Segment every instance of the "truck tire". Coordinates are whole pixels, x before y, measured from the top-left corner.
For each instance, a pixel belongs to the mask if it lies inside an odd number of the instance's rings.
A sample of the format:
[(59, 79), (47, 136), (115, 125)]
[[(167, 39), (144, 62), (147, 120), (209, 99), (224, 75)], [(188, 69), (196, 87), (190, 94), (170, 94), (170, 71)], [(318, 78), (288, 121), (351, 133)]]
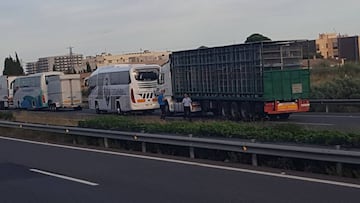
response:
[(229, 103), (227, 102), (222, 102), (220, 106), (220, 116), (225, 119), (228, 119), (230, 114)]
[(290, 115), (289, 113), (284, 113), (286, 114), (281, 114), (279, 115), (279, 119), (284, 120), (288, 120)]
[(56, 104), (49, 104), (49, 107), (50, 111), (56, 112), (57, 110)]
[(232, 120), (239, 120), (240, 118), (239, 104), (236, 102), (232, 102), (231, 104), (230, 111), (230, 115)]
[(241, 102), (240, 108), (240, 112), (241, 118), (243, 121), (249, 121), (250, 119), (250, 106), (249, 102)]

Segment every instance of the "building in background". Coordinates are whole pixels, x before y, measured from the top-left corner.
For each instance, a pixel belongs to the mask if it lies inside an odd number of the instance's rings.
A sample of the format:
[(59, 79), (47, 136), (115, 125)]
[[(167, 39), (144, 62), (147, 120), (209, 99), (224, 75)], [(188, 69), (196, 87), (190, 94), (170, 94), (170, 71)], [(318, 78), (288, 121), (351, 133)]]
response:
[(37, 62), (29, 62), (25, 64), (27, 65), (26, 66), (25, 70), (27, 74), (32, 74), (36, 73)]
[(49, 57), (45, 57), (39, 58), (37, 62), (30, 62), (26, 64), (26, 70), (27, 74), (31, 74), (35, 73), (46, 72), (56, 70), (54, 71), (59, 71), (67, 73), (71, 72), (72, 74), (74, 67), (81, 64), (83, 59), (83, 55), (79, 54), (73, 54), (71, 55), (53, 56)]
[(322, 58), (328, 59), (337, 58), (338, 56), (338, 35), (335, 33), (321, 33), (323, 34), (319, 34), (319, 38), (317, 39), (316, 40), (316, 46), (317, 52), (321, 54), (324, 57)]
[(153, 64), (162, 65), (168, 61), (169, 59), (170, 52), (169, 51), (159, 52), (153, 52), (146, 50), (144, 52), (136, 53), (132, 53), (117, 55), (105, 55), (103, 65), (117, 64), (120, 63), (137, 64), (135, 63), (142, 64)]
[(360, 43), (359, 36), (354, 36), (342, 35), (334, 33), (329, 33), (331, 34), (319, 34), (319, 37), (316, 41), (316, 45), (317, 53), (322, 55), (324, 59), (333, 59), (341, 61), (359, 63), (360, 61), (360, 49), (359, 51)]
[(359, 52), (360, 43), (359, 36), (352, 36), (350, 37), (342, 37), (338, 38), (338, 44), (339, 56), (342, 60), (343, 58), (345, 62), (354, 62), (359, 63), (360, 61), (360, 50)]
[(99, 55), (93, 56), (88, 56), (84, 59), (80, 65), (75, 65), (75, 70), (78, 72), (87, 72), (87, 65), (88, 63), (91, 68), (91, 70), (97, 69), (95, 68), (98, 67), (115, 64), (153, 64), (162, 65), (166, 63), (169, 59), (170, 51), (160, 51), (158, 52), (145, 50), (144, 52), (136, 53), (130, 53), (117, 55), (113, 55), (109, 53), (103, 53)]
[(36, 64), (37, 65), (36, 68), (36, 73), (47, 72), (52, 71), (53, 69), (54, 61), (54, 57), (45, 57), (43, 58), (39, 58)]
[(59, 71), (67, 73), (73, 73), (75, 65), (76, 66), (82, 64), (83, 56), (84, 55), (78, 54), (71, 54), (73, 55), (69, 55), (57, 56), (53, 57), (54, 59), (53, 70)]

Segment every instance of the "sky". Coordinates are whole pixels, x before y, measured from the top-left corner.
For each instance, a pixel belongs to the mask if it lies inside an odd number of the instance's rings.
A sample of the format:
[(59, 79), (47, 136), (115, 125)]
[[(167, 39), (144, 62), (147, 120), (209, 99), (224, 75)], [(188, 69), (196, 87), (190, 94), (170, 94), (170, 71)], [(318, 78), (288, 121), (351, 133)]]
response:
[(23, 63), (33, 62), (42, 57), (69, 54), (69, 46), (73, 47), (73, 52), (87, 56), (94, 56), (103, 52), (119, 54), (144, 50), (161, 51), (172, 51), (197, 48), (201, 46), (220, 46), (244, 42), (248, 36), (254, 33), (260, 33), (274, 40), (301, 39), (316, 39), (319, 33), (338, 33), (352, 35), (360, 35), (360, 0), (354, 0), (249, 0), (101, 0), (15, 0), (7, 1), (1, 0), (0, 9), (0, 37), (1, 41), (0, 48), (1, 71), (4, 59), (10, 55), (15, 58), (15, 51)]

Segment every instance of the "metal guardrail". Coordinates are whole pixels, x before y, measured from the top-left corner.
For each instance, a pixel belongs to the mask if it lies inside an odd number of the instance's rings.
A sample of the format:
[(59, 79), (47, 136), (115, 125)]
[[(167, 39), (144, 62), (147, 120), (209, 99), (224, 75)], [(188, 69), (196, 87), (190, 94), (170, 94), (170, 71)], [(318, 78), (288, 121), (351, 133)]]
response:
[(337, 104), (352, 105), (360, 105), (360, 99), (310, 99), (310, 104), (318, 104), (325, 105), (325, 112), (328, 113), (329, 111), (329, 105)]
[(360, 151), (340, 149), (340, 145), (333, 148), (327, 147), (314, 147), (295, 145), (273, 144), (240, 141), (232, 139), (226, 139), (204, 138), (190, 136), (166, 135), (141, 133), (116, 131), (110, 130), (92, 129), (75, 127), (55, 126), (5, 121), (0, 121), (0, 127), (23, 129), (72, 135), (77, 135), (100, 138), (104, 140), (104, 146), (108, 148), (108, 139), (112, 139), (133, 141), (142, 143), (142, 151), (146, 153), (146, 143), (165, 144), (178, 146), (189, 147), (189, 155), (191, 158), (195, 158), (195, 153), (194, 148), (200, 148), (222, 150), (236, 152), (248, 153), (252, 155), (252, 164), (257, 167), (257, 155), (267, 155), (314, 160), (336, 162), (338, 171), (340, 174), (342, 168), (341, 163), (360, 164)]
[(360, 104), (360, 99), (310, 99), (310, 103), (325, 104)]

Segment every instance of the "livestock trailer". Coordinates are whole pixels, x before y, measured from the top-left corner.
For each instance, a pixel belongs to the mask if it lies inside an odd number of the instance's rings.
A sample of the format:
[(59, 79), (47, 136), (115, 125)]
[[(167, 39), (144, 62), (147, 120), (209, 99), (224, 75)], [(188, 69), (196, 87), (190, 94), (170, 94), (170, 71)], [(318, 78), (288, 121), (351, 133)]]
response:
[(172, 89), (173, 96), (175, 100), (181, 100), (184, 94), (190, 94), (192, 100), (201, 104), (201, 108), (204, 113), (209, 112), (226, 117), (234, 119), (242, 119), (246, 120), (256, 118), (262, 118), (266, 116), (273, 118), (275, 117), (286, 118), (292, 113), (309, 111), (309, 93), (310, 89), (309, 68), (300, 66), (303, 59), (303, 49), (300, 41), (263, 41), (265, 42), (249, 43), (209, 48), (203, 47), (197, 49), (173, 52), (170, 56), (170, 62)]

